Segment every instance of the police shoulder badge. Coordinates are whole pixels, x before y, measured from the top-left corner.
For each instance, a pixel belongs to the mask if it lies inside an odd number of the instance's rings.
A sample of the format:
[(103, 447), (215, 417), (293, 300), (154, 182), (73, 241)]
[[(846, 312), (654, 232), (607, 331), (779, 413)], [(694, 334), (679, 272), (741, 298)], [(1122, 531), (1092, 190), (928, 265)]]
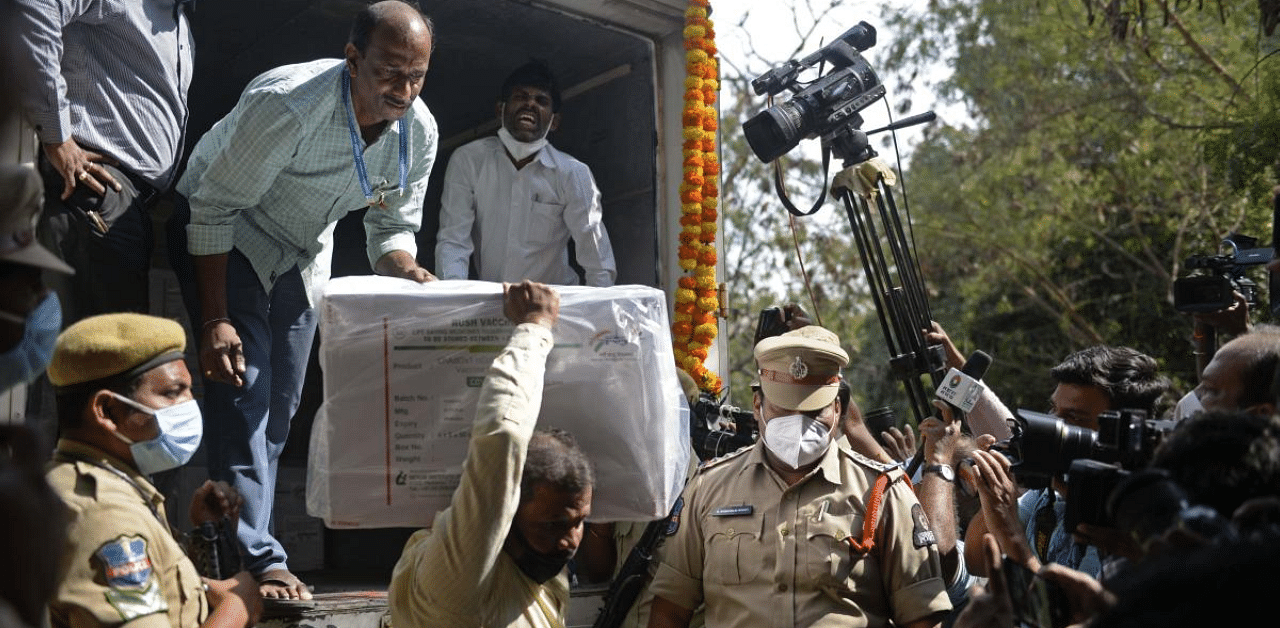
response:
[(678, 531), (680, 523), (680, 519), (684, 504), (683, 496), (679, 496), (674, 504), (664, 531), (664, 536), (672, 536)]
[(921, 505), (917, 503), (912, 506), (911, 512), (913, 524), (913, 530), (912, 537), (914, 547), (921, 548), (936, 544), (936, 535), (931, 529), (930, 525)]
[(802, 360), (800, 356), (796, 356), (791, 364), (789, 368), (789, 373), (794, 379), (799, 380), (804, 379), (808, 374), (809, 369), (806, 363)]
[(168, 607), (162, 595), (158, 580), (154, 575), (154, 568), (147, 551), (147, 540), (139, 535), (119, 537), (102, 545), (94, 554), (100, 563), (107, 590), (106, 599), (120, 614), (124, 622), (146, 615), (167, 611)]

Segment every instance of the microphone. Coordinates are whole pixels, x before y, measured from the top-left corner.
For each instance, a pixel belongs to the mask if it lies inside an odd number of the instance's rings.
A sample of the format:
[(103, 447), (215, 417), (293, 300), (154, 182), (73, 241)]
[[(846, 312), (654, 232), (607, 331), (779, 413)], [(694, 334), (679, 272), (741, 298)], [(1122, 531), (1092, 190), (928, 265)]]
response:
[(959, 370), (951, 368), (935, 392), (937, 397), (948, 403), (956, 411), (963, 413), (971, 411), (976, 403), (981, 392), (980, 381), (992, 363), (991, 356), (980, 350), (974, 352)]
[[(961, 369), (951, 368), (935, 392), (936, 396), (948, 404), (961, 420), (964, 414), (972, 410), (980, 396), (982, 388), (980, 381), (990, 367), (993, 359), (986, 353), (978, 349), (972, 353)], [(924, 450), (923, 436), (921, 434), (921, 443), (915, 455), (907, 466), (906, 472), (909, 477), (913, 476), (923, 460)]]

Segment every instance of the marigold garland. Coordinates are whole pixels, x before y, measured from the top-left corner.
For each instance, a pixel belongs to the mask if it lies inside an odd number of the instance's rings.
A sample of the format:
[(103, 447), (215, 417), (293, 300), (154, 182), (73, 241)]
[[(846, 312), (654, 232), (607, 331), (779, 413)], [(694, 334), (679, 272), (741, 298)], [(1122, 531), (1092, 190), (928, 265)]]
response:
[(715, 266), (717, 259), (715, 241), (719, 191), (718, 182), (720, 167), (717, 152), (718, 113), (714, 106), (719, 89), (717, 52), (714, 41), (714, 26), (709, 17), (711, 0), (690, 0), (685, 13), (684, 46), (686, 53), (686, 75), (683, 113), (682, 180), (679, 188), (682, 216), (678, 252), (679, 265), (687, 274), (679, 278), (672, 325), (674, 355), (679, 366), (691, 376), (703, 391), (718, 394), (722, 387), (721, 378), (704, 365), (718, 331), (716, 315), (719, 306)]

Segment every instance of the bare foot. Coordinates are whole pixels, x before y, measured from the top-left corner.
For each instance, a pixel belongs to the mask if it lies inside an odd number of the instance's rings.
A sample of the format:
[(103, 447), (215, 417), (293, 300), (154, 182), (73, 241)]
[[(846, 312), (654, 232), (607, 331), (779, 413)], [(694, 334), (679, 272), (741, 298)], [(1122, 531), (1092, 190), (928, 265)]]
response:
[(287, 569), (275, 569), (262, 573), (257, 576), (262, 597), (268, 599), (310, 600), (312, 596), (311, 589)]

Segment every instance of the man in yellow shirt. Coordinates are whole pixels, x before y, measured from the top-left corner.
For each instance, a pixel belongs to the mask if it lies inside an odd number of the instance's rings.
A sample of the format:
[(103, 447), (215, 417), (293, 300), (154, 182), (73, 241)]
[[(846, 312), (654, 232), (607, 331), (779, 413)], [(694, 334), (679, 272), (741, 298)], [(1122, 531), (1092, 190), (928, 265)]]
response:
[(567, 432), (534, 430), (542, 399), (546, 359), (553, 346), (551, 330), (558, 316), (559, 297), (550, 287), (528, 282), (506, 285), (504, 313), (517, 325), (507, 345), (489, 368), (481, 391), (461, 479), (448, 508), (438, 514), (432, 526), (411, 536), (394, 570), (388, 597), (393, 627), (503, 627), (562, 628), (569, 595), (566, 565), (578, 548), (590, 507), (594, 477), (589, 463)]

